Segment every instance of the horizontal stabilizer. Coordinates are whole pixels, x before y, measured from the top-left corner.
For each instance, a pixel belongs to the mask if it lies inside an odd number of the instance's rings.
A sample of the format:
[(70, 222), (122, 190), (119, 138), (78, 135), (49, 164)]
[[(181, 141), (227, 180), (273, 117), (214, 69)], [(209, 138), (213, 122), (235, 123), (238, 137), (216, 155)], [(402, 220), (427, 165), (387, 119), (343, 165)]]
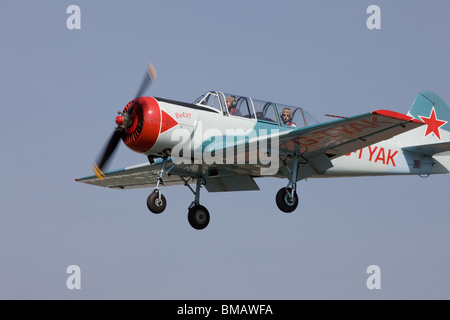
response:
[(424, 145), (420, 145), (402, 148), (402, 150), (421, 154), (430, 156), (447, 151), (450, 151), (450, 142), (444, 142), (442, 143), (430, 144)]

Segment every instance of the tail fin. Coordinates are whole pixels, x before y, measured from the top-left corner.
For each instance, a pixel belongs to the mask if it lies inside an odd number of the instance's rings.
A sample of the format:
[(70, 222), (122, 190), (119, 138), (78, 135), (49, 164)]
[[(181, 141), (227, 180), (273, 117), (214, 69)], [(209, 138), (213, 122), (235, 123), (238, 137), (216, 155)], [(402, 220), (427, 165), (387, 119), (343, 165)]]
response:
[(450, 110), (446, 103), (437, 95), (433, 92), (425, 91), (417, 95), (408, 113), (408, 115), (424, 122), (424, 125), (405, 134), (404, 145), (402, 149), (404, 153), (409, 154), (409, 158), (414, 160), (414, 168), (427, 168), (429, 165), (429, 173), (446, 173), (450, 172)]
[(430, 144), (450, 141), (450, 110), (446, 103), (436, 94), (425, 90), (417, 95), (408, 113), (411, 116), (422, 121), (426, 124), (421, 130), (424, 130), (424, 139), (423, 143), (428, 143)]

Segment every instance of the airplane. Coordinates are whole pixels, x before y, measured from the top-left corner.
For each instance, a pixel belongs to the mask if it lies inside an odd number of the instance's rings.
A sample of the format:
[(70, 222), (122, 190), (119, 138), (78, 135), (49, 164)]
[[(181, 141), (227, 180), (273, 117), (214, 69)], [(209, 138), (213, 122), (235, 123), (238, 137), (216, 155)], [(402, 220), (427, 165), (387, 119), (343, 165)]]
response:
[[(275, 199), (278, 208), (285, 213), (293, 212), (298, 207), (297, 182), (309, 178), (315, 178), (393, 175), (416, 175), (427, 177), (431, 174), (449, 173), (450, 167), (450, 109), (438, 95), (429, 91), (419, 92), (407, 114), (382, 109), (349, 117), (329, 115), (330, 121), (320, 123), (301, 107), (286, 105), (218, 91), (208, 91), (190, 103), (156, 97), (142, 96), (157, 76), (153, 66), (149, 64), (143, 81), (134, 99), (130, 101), (115, 119), (116, 127), (100, 158), (94, 165), (94, 175), (74, 180), (87, 184), (115, 189), (154, 188), (147, 199), (147, 207), (152, 213), (159, 214), (165, 210), (167, 202), (161, 191), (164, 186), (185, 185), (193, 192), (194, 199), (188, 208), (188, 222), (195, 229), (200, 230), (208, 226), (210, 219), (209, 211), (200, 204), (200, 193), (202, 186), (209, 192), (260, 190), (254, 179), (262, 177), (275, 177), (287, 180), (287, 185), (277, 192)], [(147, 156), (147, 162), (104, 173), (106, 166), (121, 139), (129, 149)]]

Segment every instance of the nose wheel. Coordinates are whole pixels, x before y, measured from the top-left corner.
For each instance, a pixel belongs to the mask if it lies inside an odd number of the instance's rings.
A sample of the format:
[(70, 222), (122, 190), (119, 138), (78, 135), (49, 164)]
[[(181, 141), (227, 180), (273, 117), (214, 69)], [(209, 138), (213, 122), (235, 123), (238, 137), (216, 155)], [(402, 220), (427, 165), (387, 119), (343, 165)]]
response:
[[(173, 164), (169, 169), (166, 170), (166, 166), (170, 155), (170, 151), (166, 150), (166, 154), (163, 159), (161, 166), (161, 170), (157, 174), (157, 181), (155, 190), (148, 196), (147, 201), (147, 206), (150, 211), (156, 214), (162, 213), (166, 209), (167, 202), (164, 196), (161, 192), (161, 189), (164, 184), (163, 175), (167, 174), (171, 171), (174, 166)], [(150, 164), (154, 159), (149, 157)]]
[(147, 199), (147, 206), (150, 211), (156, 214), (162, 213), (165, 209), (167, 204), (166, 200), (164, 196), (160, 191), (156, 190), (150, 194)]

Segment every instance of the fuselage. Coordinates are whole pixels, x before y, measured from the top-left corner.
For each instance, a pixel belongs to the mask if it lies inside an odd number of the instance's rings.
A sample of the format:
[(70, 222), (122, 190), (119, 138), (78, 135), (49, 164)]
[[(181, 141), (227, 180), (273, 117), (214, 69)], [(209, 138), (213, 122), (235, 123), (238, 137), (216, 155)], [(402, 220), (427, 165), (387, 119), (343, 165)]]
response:
[[(210, 165), (237, 164), (254, 176), (260, 175), (254, 166), (265, 162), (277, 163), (278, 169), (272, 172), (273, 176), (286, 177), (279, 169), (283, 166), (283, 161), (278, 161), (281, 155), (266, 145), (259, 143), (265, 138), (280, 137), (299, 127), (306, 127), (318, 123), (303, 108), (284, 105), (214, 91), (210, 91), (196, 99), (192, 104), (160, 98), (145, 97), (138, 101), (144, 106), (142, 119), (143, 127), (141, 136), (135, 132), (130, 132), (130, 136), (135, 138), (137, 147), (124, 141), (131, 149), (151, 157), (158, 157), (170, 150), (172, 158), (186, 162), (190, 161), (194, 164), (203, 163)], [(447, 165), (440, 165), (435, 158), (404, 150), (405, 145), (400, 137), (396, 137), (368, 146), (331, 160), (332, 167), (322, 172), (316, 172), (312, 177), (325, 177), (416, 174), (423, 175), (448, 172)], [(421, 136), (421, 127), (404, 134), (406, 137)], [(226, 100), (230, 97), (235, 98), (234, 111), (227, 107)], [(291, 113), (289, 121), (283, 121), (287, 112)], [(247, 143), (247, 149), (239, 150), (239, 145)], [(147, 140), (139, 142), (145, 132)], [(261, 149), (265, 151), (263, 160)], [(139, 129), (139, 120), (135, 125)], [(254, 146), (248, 149), (248, 145)]]

